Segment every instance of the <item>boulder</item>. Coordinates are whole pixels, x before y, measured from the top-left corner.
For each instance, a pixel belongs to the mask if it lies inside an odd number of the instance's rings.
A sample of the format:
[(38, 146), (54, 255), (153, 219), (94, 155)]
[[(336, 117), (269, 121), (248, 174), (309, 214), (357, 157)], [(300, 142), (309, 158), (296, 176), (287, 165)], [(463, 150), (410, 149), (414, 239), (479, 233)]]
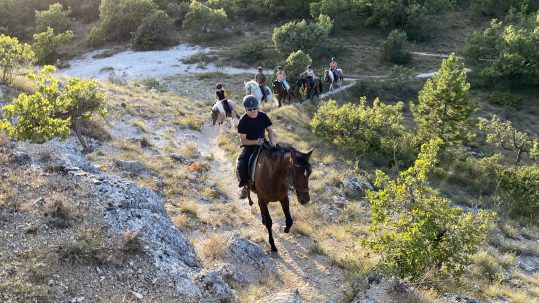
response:
[(258, 302), (265, 303), (299, 303), (303, 302), (301, 299), (301, 297), (298, 289), (297, 289), (291, 293), (274, 293), (267, 296), (258, 301)]
[(202, 270), (201, 272), (197, 273), (194, 277), (195, 280), (200, 289), (204, 291), (204, 297), (206, 302), (212, 301), (221, 303), (222, 302), (239, 302), (238, 298), (230, 287), (221, 277), (218, 272), (206, 270)]

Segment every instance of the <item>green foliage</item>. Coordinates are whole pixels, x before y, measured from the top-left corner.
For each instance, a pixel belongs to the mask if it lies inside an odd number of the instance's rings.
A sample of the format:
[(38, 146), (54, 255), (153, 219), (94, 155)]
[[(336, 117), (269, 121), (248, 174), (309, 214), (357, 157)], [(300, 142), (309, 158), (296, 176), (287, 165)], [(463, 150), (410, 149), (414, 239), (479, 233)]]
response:
[(286, 72), (287, 76), (287, 81), (291, 86), (295, 85), (295, 81), (299, 78), (300, 74), (303, 73), (308, 65), (312, 64), (312, 60), (310, 56), (299, 49), (298, 51), (292, 52), (285, 61), (283, 67)]
[(355, 4), (353, 1), (345, 0), (322, 0), (318, 2), (311, 3), (310, 8), (311, 17), (316, 18), (320, 15), (325, 15), (332, 19), (336, 28), (348, 29), (352, 29), (358, 25), (359, 25), (361, 19), (359, 19), (355, 9)]
[(505, 84), (512, 86), (529, 85), (531, 86), (539, 84), (539, 68), (536, 66), (539, 61), (539, 26), (539, 12), (528, 15), (521, 13), (516, 13), (508, 19), (512, 20), (513, 24), (504, 25), (503, 22), (494, 20), (491, 22), (490, 27), (481, 33), (477, 32), (473, 34), (469, 40), (463, 53), (466, 62), (479, 77), (489, 86), (497, 86)]
[(411, 54), (408, 50), (408, 45), (406, 39), (406, 33), (402, 32), (398, 30), (393, 30), (388, 36), (386, 40), (382, 43), (382, 56), (383, 60), (391, 63), (400, 64), (404, 64), (410, 62), (412, 58)]
[(47, 31), (47, 28), (50, 27), (57, 33), (62, 33), (66, 31), (71, 29), (72, 25), (69, 16), (71, 12), (68, 8), (67, 12), (62, 6), (59, 2), (54, 4), (50, 5), (48, 9), (44, 11), (35, 11), (36, 24), (36, 28), (35, 32), (39, 33)]
[(443, 60), (441, 68), (431, 79), (428, 79), (418, 97), (419, 101), (418, 105), (410, 104), (411, 110), (413, 114), (418, 136), (425, 142), (429, 142), (431, 139), (440, 138), (443, 143), (443, 149), (450, 146), (457, 147), (471, 137), (470, 129), (476, 122), (471, 116), (478, 108), (477, 104), (471, 102), (469, 94), (470, 84), (466, 82), (466, 71), (463, 65), (458, 62), (454, 54), (451, 54), (447, 59)]
[(131, 33), (136, 31), (142, 19), (156, 11), (158, 7), (152, 0), (102, 0), (99, 8), (100, 12), (101, 27), (105, 33), (108, 40), (126, 41), (131, 38)]
[(487, 16), (502, 17), (508, 12), (511, 7), (516, 8), (526, 7), (530, 11), (536, 11), (539, 7), (539, 1), (535, 0), (470, 0), (470, 7), (473, 12)]
[(535, 154), (534, 148), (539, 144), (539, 140), (533, 140), (524, 132), (518, 130), (513, 127), (511, 121), (501, 121), (495, 114), (490, 120), (483, 118), (479, 118), (479, 128), (486, 133), (486, 142), (493, 143), (497, 146), (507, 151), (510, 151), (514, 156), (516, 166), (521, 162), (523, 154), (528, 154), (532, 159), (537, 158)]
[(189, 31), (193, 37), (198, 38), (211, 37), (222, 32), (227, 24), (228, 20), (226, 12), (222, 9), (212, 9), (205, 5), (195, 0), (189, 6), (190, 10), (187, 14), (184, 22), (183, 27)]
[(10, 104), (3, 107), (3, 119), (0, 123), (0, 129), (4, 129), (11, 138), (18, 140), (30, 140), (35, 142), (42, 143), (58, 136), (62, 139), (66, 139), (70, 131), (70, 126), (74, 129), (84, 149), (89, 150), (80, 134), (78, 122), (90, 120), (95, 112), (105, 115), (106, 110), (103, 106), (104, 95), (97, 91), (97, 83), (93, 81), (87, 81), (72, 77), (61, 91), (58, 80), (52, 74), (56, 69), (52, 66), (45, 66), (39, 75), (32, 74), (28, 77), (37, 81), (35, 94), (29, 95), (22, 93)]
[(374, 234), (363, 243), (369, 246), (373, 251), (381, 256), (381, 266), (387, 273), (404, 279), (417, 280), (431, 271), (439, 275), (458, 275), (470, 261), (470, 257), (487, 238), (494, 215), (481, 210), (477, 213), (464, 213), (462, 209), (452, 207), (450, 201), (441, 197), (437, 191), (430, 187), (427, 176), (435, 166), (441, 140), (432, 140), (423, 146), (414, 165), (400, 174), (396, 179), (391, 179), (381, 171), (377, 171), (375, 184), (380, 190), (367, 192), (367, 199), (370, 203), (372, 211), (372, 221), (370, 229)]
[(522, 104), (524, 100), (525, 99), (521, 96), (517, 95), (513, 93), (501, 91), (502, 92), (494, 92), (486, 97), (486, 101), (492, 104), (500, 106), (507, 107), (519, 108)]
[(507, 168), (501, 173), (500, 180), (500, 186), (503, 191), (500, 198), (502, 204), (511, 214), (519, 216), (527, 217), (537, 222), (539, 211), (539, 165), (531, 165), (529, 166), (522, 166)]
[(378, 99), (374, 100), (372, 107), (369, 107), (366, 103), (366, 98), (362, 97), (359, 104), (356, 105), (349, 103), (339, 106), (335, 100), (329, 100), (321, 105), (310, 123), (314, 133), (353, 150), (358, 155), (370, 152), (384, 152), (387, 154), (391, 154), (396, 151), (399, 141), (403, 141), (404, 129), (402, 122), (403, 117), (402, 115), (403, 103), (400, 102), (394, 105), (387, 105), (383, 103)]
[(102, 46), (106, 41), (106, 34), (103, 28), (101, 27), (92, 27), (86, 36), (86, 43), (90, 46), (95, 47)]
[(272, 38), (276, 48), (282, 54), (288, 54), (300, 50), (312, 56), (316, 56), (320, 54), (319, 48), (328, 44), (328, 38), (329, 32), (320, 23), (308, 23), (304, 20), (300, 22), (289, 22), (281, 26), (274, 29)]
[(132, 42), (135, 49), (142, 50), (147, 50), (156, 49), (174, 44), (176, 40), (175, 34), (175, 30), (173, 22), (164, 11), (158, 10), (143, 19), (133, 36)]
[(72, 42), (74, 38), (73, 31), (67, 31), (61, 34), (55, 35), (53, 29), (49, 27), (46, 32), (43, 32), (38, 34), (34, 34), (33, 37), (35, 41), (32, 48), (36, 56), (37, 62), (39, 64), (44, 64), (51, 63), (55, 62), (58, 57), (58, 51), (61, 46), (68, 43)]
[(267, 15), (264, 5), (264, 0), (210, 0), (207, 2), (207, 6), (214, 9), (224, 9), (228, 17), (235, 17), (250, 18), (250, 21)]
[(0, 34), (0, 70), (1, 72), (0, 83), (10, 84), (16, 75), (17, 71), (22, 68), (26, 68), (31, 66), (35, 60), (35, 55), (31, 48), (28, 44), (22, 44), (17, 40), (19, 39)]
[(265, 0), (265, 4), (269, 13), (270, 17), (281, 20), (283, 19), (287, 20), (294, 19), (298, 19), (309, 18), (310, 14), (310, 4), (319, 1), (317, 0)]
[(99, 10), (100, 0), (62, 0), (57, 2), (63, 3), (64, 7), (69, 7), (71, 11), (71, 16), (85, 22), (88, 22), (96, 20), (99, 18)]
[(249, 42), (241, 46), (237, 54), (236, 59), (248, 64), (252, 64), (260, 61), (264, 59), (264, 46), (262, 42), (258, 40), (254, 40), (256, 41)]

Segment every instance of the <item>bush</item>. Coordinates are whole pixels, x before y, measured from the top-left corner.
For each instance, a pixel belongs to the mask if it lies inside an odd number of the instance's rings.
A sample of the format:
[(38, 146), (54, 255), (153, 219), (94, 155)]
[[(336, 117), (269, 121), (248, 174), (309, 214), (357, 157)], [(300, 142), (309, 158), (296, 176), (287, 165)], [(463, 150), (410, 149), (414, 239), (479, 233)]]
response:
[(85, 22), (90, 22), (99, 18), (99, 7), (100, 1), (96, 0), (62, 0), (61, 2), (67, 7), (69, 7), (71, 11), (71, 16), (84, 21)]
[(49, 6), (48, 10), (35, 12), (36, 24), (36, 33), (46, 32), (48, 27), (50, 27), (57, 33), (62, 33), (66, 31), (71, 29), (72, 25), (69, 16), (71, 12), (70, 10), (65, 11), (60, 3), (56, 3)]
[(58, 51), (61, 46), (72, 42), (74, 38), (73, 31), (67, 31), (61, 34), (55, 35), (53, 29), (49, 27), (46, 32), (43, 32), (38, 34), (34, 34), (33, 37), (35, 41), (32, 47), (33, 50), (36, 55), (37, 63), (40, 64), (44, 64), (51, 63), (55, 62), (58, 57)]
[(239, 51), (235, 57), (242, 62), (249, 64), (252, 64), (260, 61), (264, 59), (265, 55), (264, 54), (264, 46), (262, 42), (258, 40), (254, 40), (256, 41), (249, 42), (240, 47)]
[(377, 191), (367, 191), (367, 199), (370, 203), (372, 212), (372, 221), (370, 229), (374, 234), (363, 243), (369, 246), (377, 254), (381, 254), (381, 267), (387, 274), (414, 281), (418, 280), (430, 271), (440, 276), (459, 275), (470, 262), (470, 257), (484, 243), (492, 226), (492, 220), (495, 215), (484, 211), (464, 213), (462, 209), (452, 207), (450, 201), (440, 196), (437, 190), (430, 187), (427, 176), (435, 166), (440, 141), (433, 140), (423, 146), (414, 165), (394, 179), (391, 179), (381, 171), (377, 171), (375, 185), (381, 190)]
[(207, 6), (214, 9), (223, 9), (229, 17), (235, 16), (236, 17), (243, 17), (248, 16), (252, 18), (262, 17), (266, 15), (266, 12), (264, 0), (208, 0)]
[(516, 95), (509, 92), (495, 92), (490, 94), (486, 97), (486, 101), (492, 104), (499, 106), (505, 107), (520, 108), (524, 100), (525, 99), (521, 96)]
[(223, 9), (212, 9), (195, 0), (189, 6), (190, 10), (186, 15), (183, 27), (188, 30), (195, 39), (202, 39), (211, 37), (222, 32), (229, 21), (226, 14)]
[(26, 68), (31, 66), (35, 60), (35, 55), (31, 48), (28, 44), (23, 44), (19, 43), (18, 39), (7, 36), (3, 34), (0, 34), (0, 69), (2, 73), (0, 79), (0, 83), (10, 84), (16, 75), (17, 71), (22, 68)]
[(522, 13), (507, 17), (513, 24), (504, 24), (495, 20), (491, 22), (490, 27), (481, 33), (475, 32), (468, 41), (464, 50), (463, 55), (467, 64), (479, 77), (488, 86), (494, 87), (506, 84), (511, 87), (518, 87), (524, 85), (534, 86), (539, 84), (539, 69), (536, 64), (539, 60), (539, 52), (536, 51), (539, 44), (539, 12), (529, 15), (522, 14)]
[(3, 107), (3, 119), (0, 123), (0, 129), (4, 129), (10, 137), (16, 140), (30, 140), (38, 143), (42, 143), (58, 136), (62, 139), (66, 139), (72, 127), (74, 130), (85, 151), (89, 150), (80, 133), (79, 122), (83, 120), (89, 120), (95, 112), (106, 114), (103, 104), (104, 96), (97, 92), (97, 83), (93, 81), (87, 81), (76, 78), (70, 79), (63, 89), (59, 90), (59, 81), (52, 74), (56, 69), (51, 66), (45, 66), (42, 70), (40, 75), (31, 74), (29, 78), (37, 80), (36, 91), (31, 95), (21, 94), (10, 104)]
[(335, 100), (330, 100), (322, 104), (317, 111), (310, 123), (314, 133), (346, 147), (350, 149), (357, 155), (375, 152), (384, 152), (388, 155), (393, 155), (397, 148), (404, 134), (404, 128), (402, 124), (402, 115), (403, 103), (400, 102), (395, 105), (386, 105), (377, 99), (373, 103), (372, 107), (366, 106), (366, 98), (362, 97), (359, 104), (356, 105), (348, 103), (340, 107)]
[(281, 0), (265, 0), (265, 5), (270, 16), (270, 17), (281, 20), (283, 19), (287, 20), (294, 19), (298, 19), (309, 18), (310, 14), (310, 4), (319, 1), (317, 0), (289, 0), (285, 1)]
[(175, 29), (172, 21), (164, 11), (158, 10), (153, 13), (142, 20), (141, 24), (137, 29), (133, 36), (132, 42), (135, 49), (142, 50), (147, 50), (156, 49), (171, 45), (176, 41)]
[(352, 29), (358, 25), (359, 25), (361, 19), (359, 19), (357, 14), (354, 9), (355, 5), (353, 1), (343, 0), (321, 0), (323, 1), (315, 2), (310, 4), (310, 13), (313, 18), (316, 18), (320, 15), (325, 15), (332, 19), (334, 24), (336, 28), (345, 29)]
[(382, 58), (386, 61), (392, 63), (398, 64), (402, 64), (409, 63), (412, 57), (408, 49), (406, 33), (397, 30), (393, 30), (388, 36), (384, 42), (382, 46)]
[(289, 22), (280, 27), (274, 29), (272, 38), (276, 48), (282, 54), (288, 54), (300, 50), (310, 55), (315, 57), (320, 54), (319, 48), (328, 44), (328, 31), (318, 23), (308, 23), (304, 20), (300, 22)]
[(139, 25), (141, 20), (150, 15), (159, 8), (157, 6), (152, 0), (102, 0), (99, 8), (100, 12), (101, 27), (106, 35), (106, 39), (111, 40), (126, 41), (131, 38), (131, 33), (136, 31)]
[(539, 212), (539, 165), (533, 165), (531, 166), (521, 166), (508, 168), (502, 171), (500, 178), (500, 183), (502, 191), (500, 199), (503, 205), (511, 214), (528, 218), (537, 221)]
[(96, 47), (102, 46), (105, 42), (106, 34), (103, 28), (101, 27), (92, 27), (86, 36), (86, 42), (89, 46)]

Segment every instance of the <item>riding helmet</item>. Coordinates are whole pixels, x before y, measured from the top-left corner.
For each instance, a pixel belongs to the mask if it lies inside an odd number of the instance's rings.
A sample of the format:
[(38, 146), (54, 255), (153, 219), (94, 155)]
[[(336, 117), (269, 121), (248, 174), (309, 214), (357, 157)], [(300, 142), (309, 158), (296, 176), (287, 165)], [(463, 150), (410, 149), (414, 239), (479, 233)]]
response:
[(259, 67), (258, 66), (257, 71), (262, 71), (263, 70), (262, 67)]
[(335, 59), (335, 57), (332, 57), (331, 60), (334, 61)]
[(282, 66), (278, 66), (277, 70), (278, 69), (279, 70), (283, 70), (283, 67)]
[(243, 106), (248, 109), (253, 108), (257, 108), (259, 103), (257, 98), (255, 96), (251, 95), (248, 95), (243, 98)]
[(216, 89), (222, 89), (223, 85), (220, 83), (219, 83), (216, 85)]
[(312, 69), (312, 67), (313, 66), (309, 65), (308, 64), (307, 69)]

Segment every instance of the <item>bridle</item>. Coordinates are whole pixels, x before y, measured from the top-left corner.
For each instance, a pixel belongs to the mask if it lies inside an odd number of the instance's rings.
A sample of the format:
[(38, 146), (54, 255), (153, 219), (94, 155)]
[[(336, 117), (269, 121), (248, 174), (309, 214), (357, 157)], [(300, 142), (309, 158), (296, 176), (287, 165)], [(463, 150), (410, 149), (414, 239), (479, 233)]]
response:
[(301, 193), (307, 193), (311, 190), (308, 188), (298, 188), (293, 185), (296, 182), (294, 182), (296, 167), (299, 167), (304, 168), (301, 165), (297, 164), (294, 163), (292, 176), (292, 186), (295, 190), (296, 192)]

